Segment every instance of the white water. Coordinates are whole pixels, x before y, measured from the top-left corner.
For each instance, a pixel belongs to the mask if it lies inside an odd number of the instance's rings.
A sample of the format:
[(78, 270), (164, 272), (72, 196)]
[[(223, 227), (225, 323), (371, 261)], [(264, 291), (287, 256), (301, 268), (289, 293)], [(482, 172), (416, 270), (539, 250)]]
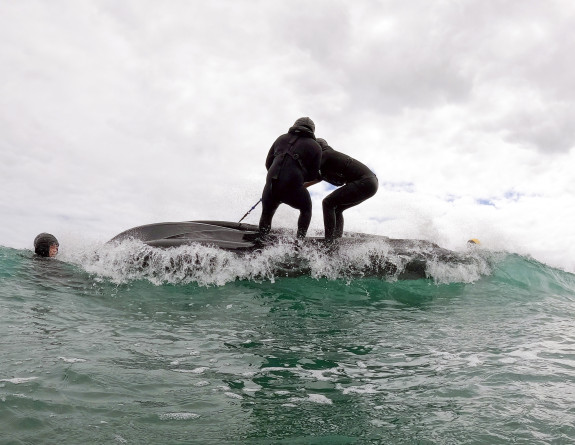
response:
[(497, 255), (481, 248), (468, 249), (456, 254), (461, 261), (448, 261), (435, 255), (428, 245), (412, 246), (407, 250), (398, 250), (384, 240), (370, 240), (339, 247), (331, 252), (313, 245), (297, 246), (288, 240), (252, 253), (238, 254), (216, 248), (196, 244), (167, 249), (153, 248), (135, 240), (130, 240), (117, 244), (94, 244), (88, 247), (66, 249), (60, 256), (61, 260), (77, 264), (88, 272), (118, 283), (144, 279), (156, 284), (196, 283), (202, 286), (221, 285), (237, 280), (271, 281), (284, 276), (307, 275), (315, 279), (326, 278), (331, 280), (340, 279), (350, 280), (367, 276), (377, 276), (392, 281), (399, 279), (410, 261), (423, 258), (426, 262), (425, 275), (437, 283), (472, 282), (491, 272), (491, 263), (497, 259)]

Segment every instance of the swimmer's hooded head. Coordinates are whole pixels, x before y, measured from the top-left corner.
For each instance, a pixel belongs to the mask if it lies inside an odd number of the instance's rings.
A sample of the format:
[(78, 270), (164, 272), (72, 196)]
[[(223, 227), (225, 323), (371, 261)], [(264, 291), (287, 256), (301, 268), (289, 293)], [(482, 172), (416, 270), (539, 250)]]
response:
[(58, 252), (59, 244), (58, 240), (52, 235), (48, 233), (40, 233), (34, 240), (34, 250), (37, 255), (44, 257), (55, 257)]
[(290, 129), (290, 131), (298, 131), (311, 132), (312, 135), (315, 131), (315, 125), (313, 121), (308, 117), (302, 117), (298, 119), (297, 119), (294, 124)]

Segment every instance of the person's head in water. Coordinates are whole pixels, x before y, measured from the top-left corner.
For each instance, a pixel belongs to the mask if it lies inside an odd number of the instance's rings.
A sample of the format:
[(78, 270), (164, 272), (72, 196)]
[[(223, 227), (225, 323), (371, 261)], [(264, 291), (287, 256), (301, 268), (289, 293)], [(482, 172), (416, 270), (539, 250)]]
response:
[(48, 233), (40, 233), (34, 240), (34, 250), (37, 255), (44, 257), (55, 257), (58, 252), (59, 247), (59, 243), (57, 239), (52, 235)]
[(313, 134), (315, 131), (315, 125), (313, 121), (308, 117), (302, 117), (298, 119), (294, 123), (293, 127), (295, 128), (300, 127), (304, 127), (311, 131)]

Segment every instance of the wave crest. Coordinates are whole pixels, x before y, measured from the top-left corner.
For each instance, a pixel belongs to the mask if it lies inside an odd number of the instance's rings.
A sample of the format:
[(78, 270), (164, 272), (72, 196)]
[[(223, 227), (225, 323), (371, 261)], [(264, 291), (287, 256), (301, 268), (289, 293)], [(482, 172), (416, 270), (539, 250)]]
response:
[(491, 272), (489, 257), (478, 250), (463, 252), (454, 252), (439, 248), (430, 243), (414, 241), (399, 248), (386, 240), (376, 239), (357, 240), (350, 244), (343, 243), (331, 249), (311, 243), (297, 244), (288, 238), (274, 245), (253, 252), (239, 254), (212, 247), (195, 244), (165, 249), (151, 247), (137, 240), (129, 240), (116, 244), (106, 244), (78, 252), (70, 252), (67, 258), (87, 271), (119, 284), (137, 280), (147, 280), (157, 285), (196, 283), (201, 286), (222, 285), (236, 280), (269, 281), (273, 282), (280, 277), (307, 276), (317, 279), (344, 279), (349, 280), (366, 277), (378, 277), (391, 281), (400, 279), (423, 278), (432, 279), (437, 283), (472, 282)]

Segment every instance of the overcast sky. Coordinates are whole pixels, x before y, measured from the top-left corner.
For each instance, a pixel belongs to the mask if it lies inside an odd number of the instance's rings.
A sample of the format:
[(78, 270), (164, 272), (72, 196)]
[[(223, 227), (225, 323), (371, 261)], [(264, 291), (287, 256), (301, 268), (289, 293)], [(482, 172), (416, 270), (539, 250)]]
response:
[[(225, 1), (173, 0), (0, 0), (0, 245), (29, 249), (36, 234), (47, 230), (69, 245), (84, 239), (104, 241), (127, 228), (152, 222), (202, 219), (237, 220), (259, 199), (265, 180), (265, 155), (276, 137), (286, 132), (296, 118), (309, 115), (316, 123), (316, 135), (371, 167), (381, 180), (378, 195), (345, 213), (346, 229), (402, 237), (427, 238), (449, 248), (462, 248), (468, 238), (478, 237), (486, 247), (524, 253), (552, 265), (575, 271), (575, 13), (575, 2), (568, 0), (353, 0), (233, 0)], [(314, 213), (311, 232), (322, 231), (321, 200), (329, 189), (324, 183), (313, 186)], [(282, 205), (273, 226), (296, 227), (297, 211)], [(257, 207), (245, 222), (257, 223), (261, 210)]]

